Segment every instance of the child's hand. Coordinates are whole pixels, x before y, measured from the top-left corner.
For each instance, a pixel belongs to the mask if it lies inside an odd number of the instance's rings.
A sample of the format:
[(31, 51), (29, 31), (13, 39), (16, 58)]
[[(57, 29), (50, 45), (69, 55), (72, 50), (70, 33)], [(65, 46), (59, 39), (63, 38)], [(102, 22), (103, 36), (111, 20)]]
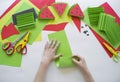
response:
[(88, 70), (87, 65), (84, 58), (80, 56), (76, 55), (75, 54), (72, 58), (73, 62), (81, 69), (83, 70), (87, 70), (87, 68)]
[(52, 61), (61, 56), (61, 54), (55, 55), (55, 53), (58, 48), (60, 44), (61, 43), (56, 40), (51, 40), (49, 44), (48, 41), (45, 46), (45, 47), (43, 55), (42, 62), (47, 63), (45, 64), (50, 64)]

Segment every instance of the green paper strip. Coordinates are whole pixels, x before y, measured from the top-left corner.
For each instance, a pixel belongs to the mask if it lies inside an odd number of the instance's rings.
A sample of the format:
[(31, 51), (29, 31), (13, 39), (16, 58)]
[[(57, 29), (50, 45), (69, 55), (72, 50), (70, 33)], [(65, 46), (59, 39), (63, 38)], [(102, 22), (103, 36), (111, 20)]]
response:
[(68, 41), (65, 31), (58, 31), (60, 32), (53, 33), (48, 35), (49, 39), (50, 40), (55, 39), (59, 41), (61, 43), (56, 53), (57, 54), (61, 53), (62, 55), (62, 57), (56, 60), (56, 65), (59, 67), (70, 67), (75, 65), (72, 63), (72, 58), (71, 60), (72, 54), (72, 50), (71, 52), (70, 46), (68, 42)]

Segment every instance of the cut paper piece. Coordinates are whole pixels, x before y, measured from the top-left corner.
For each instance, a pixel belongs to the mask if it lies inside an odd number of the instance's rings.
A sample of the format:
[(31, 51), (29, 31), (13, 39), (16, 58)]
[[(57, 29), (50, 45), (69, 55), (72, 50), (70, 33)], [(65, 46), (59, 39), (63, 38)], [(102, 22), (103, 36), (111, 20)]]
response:
[(15, 0), (15, 2), (3, 13), (1, 17), (0, 15), (0, 19), (11, 10), (14, 6), (20, 2), (20, 0)]
[(54, 9), (55, 9), (59, 16), (62, 16), (66, 8), (67, 4), (65, 3), (59, 2), (61, 3), (55, 3), (52, 5)]
[(35, 21), (34, 14), (35, 13), (32, 12), (28, 13), (17, 15), (16, 19), (17, 21), (17, 26), (20, 31), (23, 30), (30, 28), (34, 28), (35, 26)]
[(120, 27), (120, 18), (119, 17), (109, 4), (106, 2), (104, 3), (100, 6), (104, 8), (104, 12), (107, 14), (109, 14), (115, 17), (116, 19), (116, 21), (119, 25)]
[(46, 25), (44, 29), (42, 30), (53, 31), (59, 31), (64, 30), (65, 27), (67, 23), (62, 23), (58, 24), (54, 24)]
[(10, 56), (6, 55), (6, 54), (2, 49), (2, 43), (0, 41), (0, 65), (5, 65), (9, 66), (20, 67), (21, 66), (22, 56), (21, 54), (15, 52), (12, 56)]
[[(58, 31), (60, 32), (53, 33), (48, 35), (49, 39), (50, 40), (55, 39), (59, 41), (60, 43), (60, 45), (56, 53), (57, 54), (61, 53), (62, 55), (62, 57), (58, 59), (56, 59), (56, 63), (57, 67), (70, 67), (74, 66), (74, 65), (71, 58), (69, 57), (72, 57), (72, 52), (70, 48), (70, 45), (69, 45), (67, 37), (65, 31)], [(66, 60), (67, 59), (69, 60)]]
[(101, 7), (93, 7), (91, 8), (87, 8), (87, 12), (88, 12), (89, 19), (91, 26), (97, 26), (98, 24), (99, 17), (100, 13), (104, 13), (104, 9)]
[(27, 13), (33, 12), (34, 16), (34, 19), (38, 18), (37, 17), (37, 15), (34, 9), (35, 8), (31, 8), (26, 10), (25, 10), (21, 12), (17, 13), (13, 15), (12, 16), (13, 21), (14, 25), (17, 25), (17, 21), (16, 17), (19, 15)]
[(72, 16), (82, 18), (84, 18), (84, 15), (79, 5), (80, 4), (76, 4), (72, 6), (69, 12), (69, 15)]
[(72, 19), (77, 28), (80, 33), (81, 31), (81, 19), (76, 17), (73, 17), (72, 15)]
[(44, 6), (49, 6), (56, 1), (54, 0), (30, 0), (32, 3), (40, 9)]
[(18, 34), (20, 33), (18, 31), (13, 24), (12, 23), (7, 26), (4, 26), (2, 30), (1, 35), (2, 39), (5, 39), (13, 35)]
[(40, 12), (39, 17), (41, 19), (54, 19), (55, 17), (54, 16), (48, 7), (43, 7)]

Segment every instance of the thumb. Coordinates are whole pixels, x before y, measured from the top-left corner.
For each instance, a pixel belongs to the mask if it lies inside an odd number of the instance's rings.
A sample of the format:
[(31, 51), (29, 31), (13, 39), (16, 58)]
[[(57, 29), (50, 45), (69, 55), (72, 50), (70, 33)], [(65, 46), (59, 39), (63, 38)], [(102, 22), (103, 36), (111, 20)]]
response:
[(74, 58), (72, 58), (73, 63), (77, 64), (78, 66), (78, 61)]
[(62, 54), (59, 54), (54, 56), (54, 60), (62, 56)]

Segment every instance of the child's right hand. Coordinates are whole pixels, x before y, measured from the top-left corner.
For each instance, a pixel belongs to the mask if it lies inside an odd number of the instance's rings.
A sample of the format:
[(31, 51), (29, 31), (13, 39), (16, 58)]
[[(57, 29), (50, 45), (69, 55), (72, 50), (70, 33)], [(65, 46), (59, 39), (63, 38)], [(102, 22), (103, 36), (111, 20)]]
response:
[(73, 55), (72, 60), (81, 70), (88, 70), (88, 68), (84, 58), (78, 55)]

